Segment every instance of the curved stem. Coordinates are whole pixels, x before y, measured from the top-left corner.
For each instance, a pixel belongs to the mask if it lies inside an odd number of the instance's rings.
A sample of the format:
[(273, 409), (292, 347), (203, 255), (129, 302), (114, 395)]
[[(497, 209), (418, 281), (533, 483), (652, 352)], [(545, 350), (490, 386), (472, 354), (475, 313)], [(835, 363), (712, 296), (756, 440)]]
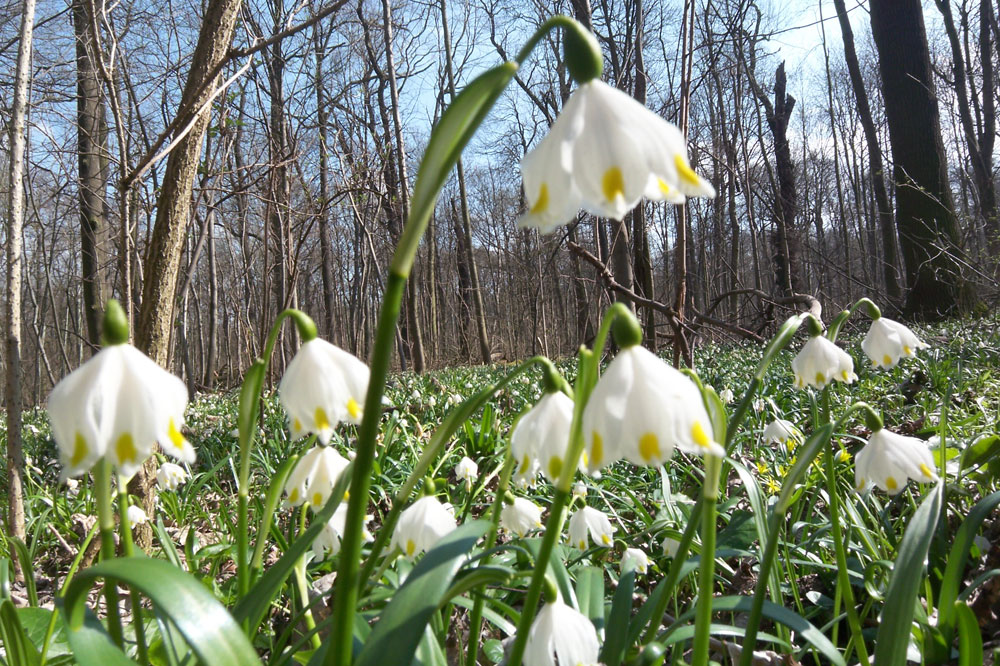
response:
[[(316, 624), (312, 613), (309, 595), (309, 587), (306, 578), (306, 558), (304, 553), (294, 565), (294, 571), (297, 589), (303, 609), (303, 618), (307, 631), (311, 634), (310, 638), (313, 649), (318, 650), (321, 646), (321, 641), (316, 629)], [(299, 526), (300, 532), (305, 530), (308, 502), (301, 507)]]

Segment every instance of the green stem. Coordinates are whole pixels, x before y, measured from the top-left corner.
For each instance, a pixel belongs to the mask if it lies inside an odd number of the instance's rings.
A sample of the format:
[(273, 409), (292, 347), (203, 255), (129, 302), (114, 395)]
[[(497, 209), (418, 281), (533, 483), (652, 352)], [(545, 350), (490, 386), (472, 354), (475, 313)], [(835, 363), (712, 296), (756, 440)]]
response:
[[(308, 584), (306, 578), (306, 567), (305, 554), (299, 558), (294, 567), (297, 589), (303, 609), (303, 617), (307, 630), (311, 635), (310, 640), (314, 650), (318, 650), (321, 646), (321, 640), (316, 630), (316, 624), (311, 609)], [(308, 502), (301, 507), (299, 526), (300, 531), (305, 529)]]
[[(63, 597), (79, 566), (90, 544), (97, 533), (99, 526), (96, 522), (90, 529), (80, 545), (76, 555), (56, 596), (59, 598)], [(43, 641), (42, 646), (39, 663), (46, 664), (46, 658), (56, 627), (56, 623), (60, 618), (60, 613), (51, 613), (49, 621)]]
[(344, 535), (342, 539), (339, 567), (335, 586), (331, 645), (326, 654), (326, 663), (341, 666), (347, 666), (352, 660), (354, 617), (358, 594), (363, 523), (368, 502), (382, 402), (387, 374), (394, 347), (396, 324), (399, 316), (406, 280), (406, 276), (391, 270), (387, 281), (372, 353), (371, 371), (352, 475)]
[(699, 566), (699, 589), (696, 610), (696, 619), (692, 662), (693, 666), (707, 666), (709, 657), (710, 630), (714, 584), (715, 548), (716, 538), (716, 508), (719, 491), (719, 477), (722, 461), (719, 457), (708, 455), (706, 459), (705, 483), (703, 489), (704, 507), (702, 517), (702, 549)]
[(830, 516), (837, 566), (838, 586), (842, 593), (849, 624), (854, 640), (859, 661), (862, 666), (866, 666), (870, 663), (863, 636), (848, 572), (845, 542), (850, 536), (849, 527), (846, 534), (842, 534), (839, 516), (839, 494), (837, 486), (837, 473), (833, 455), (832, 447), (827, 447), (825, 453), (825, 461), (827, 474)]
[[(98, 521), (101, 538), (101, 561), (115, 559), (115, 548), (114, 533), (115, 525), (111, 494), (111, 466), (109, 462), (102, 458), (94, 468), (94, 487), (98, 516)], [(108, 631), (115, 644), (120, 648), (124, 646), (117, 590), (113, 581), (106, 581), (104, 587), (108, 619)]]
[(612, 305), (605, 314), (594, 342), (593, 352), (581, 348), (575, 391), (574, 410), (569, 441), (564, 463), (557, 481), (543, 538), (536, 561), (508, 661), (509, 666), (518, 666), (521, 662), (530, 630), (545, 583), (545, 576), (555, 543), (561, 534), (566, 515), (567, 503), (571, 495), (572, 481), (577, 469), (579, 460), (584, 448), (584, 440), (582, 434), (582, 418), (583, 412), (597, 379), (601, 356), (614, 320), (619, 315), (631, 316), (631, 312), (619, 301)]
[[(255, 360), (245, 376), (240, 396), (239, 435), (239, 468), (236, 545), (237, 573), (237, 585), (240, 599), (249, 594), (251, 573), (249, 558), (248, 518), (250, 460), (257, 428), (256, 423), (259, 412), (264, 379), (284, 320), (289, 317), (293, 318), (302, 338), (307, 341), (316, 337), (315, 325), (310, 318), (299, 310), (288, 308), (278, 315), (266, 339), (263, 356)], [(258, 539), (262, 538), (258, 530)]]
[[(128, 518), (129, 497), (128, 497), (126, 480), (119, 476), (118, 481), (119, 494), (118, 498), (119, 512), (119, 523), (121, 536), (122, 552), (124, 557), (131, 557), (134, 553), (134, 546), (131, 523)], [(130, 587), (130, 598), (134, 628), (137, 646), (137, 657), (140, 664), (148, 662), (148, 649), (145, 634), (141, 604), (141, 597), (139, 593)]]
[[(495, 546), (500, 518), (504, 503), (503, 499), (509, 485), (509, 481), (515, 465), (515, 461), (510, 455), (508, 451), (499, 481), (491, 511), (491, 527), (487, 535), (484, 550), (488, 552)], [(466, 663), (472, 666), (478, 665), (479, 647), (483, 611), (485, 603), (485, 590), (481, 590), (475, 600), (470, 619), (470, 631)], [(486, 566), (491, 559), (487, 556), (482, 559), (480, 566)]]

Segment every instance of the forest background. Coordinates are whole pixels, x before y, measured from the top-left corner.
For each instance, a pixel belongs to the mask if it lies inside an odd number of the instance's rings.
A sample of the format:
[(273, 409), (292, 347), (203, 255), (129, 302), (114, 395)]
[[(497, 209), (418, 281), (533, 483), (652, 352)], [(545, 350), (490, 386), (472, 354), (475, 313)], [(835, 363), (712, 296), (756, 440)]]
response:
[[(942, 192), (895, 175), (886, 103), (919, 108), (881, 80), (872, 4), (846, 0), (807, 2), (601, 0), (560, 3), (338, 0), (329, 2), (183, 0), (106, 3), (43, 0), (37, 6), (27, 102), (23, 229), (3, 228), (3, 271), (10, 277), (12, 250), (21, 251), (21, 282), (7, 281), (7, 375), (16, 316), (23, 406), (40, 405), (55, 382), (99, 348), (99, 316), (106, 298), (117, 297), (136, 321), (138, 344), (185, 379), (191, 393), (236, 386), (279, 310), (296, 306), (314, 315), (322, 335), (365, 359), (370, 348), (385, 266), (407, 213), (409, 186), (431, 126), (462, 83), (505, 57), (554, 10), (572, 14), (594, 28), (606, 55), (605, 79), (688, 131), (691, 162), (713, 184), (719, 196), (681, 206), (646, 202), (621, 222), (581, 214), (576, 223), (547, 237), (514, 225), (525, 206), (517, 163), (545, 132), (572, 89), (555, 40), (522, 69), (446, 188), (418, 257), (396, 340), (402, 370), (570, 354), (593, 334), (599, 312), (612, 299), (635, 303), (652, 349), (678, 341), (686, 357), (697, 335), (761, 339), (785, 307), (819, 304), (830, 313), (865, 295), (887, 304), (887, 311), (932, 318), (993, 305), (997, 229), (995, 150), (997, 10), (989, 0), (892, 3), (879, 46), (919, 61), (907, 38), (926, 44), (931, 78), (926, 84), (942, 137), (909, 137), (941, 157)], [(941, 205), (934, 238), (923, 237), (897, 212), (914, 190)], [(0, 14), (0, 59), (14, 72), (23, 4), (13, 1)], [(204, 62), (197, 41), (221, 15), (232, 33)], [(0, 79), (3, 121), (11, 124), (16, 77)], [(272, 368), (279, 374), (297, 345), (288, 331)], [(9, 172), (11, 139), (5, 132), (0, 157)], [(201, 90), (188, 90), (196, 70), (205, 65)]]

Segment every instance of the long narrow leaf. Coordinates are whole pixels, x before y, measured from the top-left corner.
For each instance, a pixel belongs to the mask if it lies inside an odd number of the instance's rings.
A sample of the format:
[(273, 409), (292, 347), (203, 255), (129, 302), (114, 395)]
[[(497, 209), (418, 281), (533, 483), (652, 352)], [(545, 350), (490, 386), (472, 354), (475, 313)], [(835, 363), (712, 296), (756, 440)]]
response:
[(890, 580), (876, 638), (874, 660), (878, 666), (905, 666), (915, 604), (924, 576), (924, 566), (931, 540), (941, 512), (944, 484), (940, 482), (923, 501), (909, 522), (901, 542)]
[[(198, 580), (165, 561), (143, 557), (127, 557), (102, 562), (77, 574), (65, 593), (64, 604), (70, 640), (74, 643), (74, 652), (80, 657), (78, 647), (74, 641), (84, 626), (87, 594), (97, 578), (105, 578), (124, 583), (148, 597), (153, 603), (159, 615), (165, 617), (180, 631), (202, 663), (218, 666), (247, 666), (260, 663), (257, 654), (237, 623), (229, 613)], [(107, 662), (89, 661), (94, 664)]]
[(424, 634), (426, 626), (450, 587), (455, 574), (465, 561), (469, 552), (490, 527), (489, 521), (471, 521), (454, 530), (423, 556), (410, 573), (406, 580), (383, 611), (357, 658), (356, 666), (379, 666), (385, 664), (410, 664)]

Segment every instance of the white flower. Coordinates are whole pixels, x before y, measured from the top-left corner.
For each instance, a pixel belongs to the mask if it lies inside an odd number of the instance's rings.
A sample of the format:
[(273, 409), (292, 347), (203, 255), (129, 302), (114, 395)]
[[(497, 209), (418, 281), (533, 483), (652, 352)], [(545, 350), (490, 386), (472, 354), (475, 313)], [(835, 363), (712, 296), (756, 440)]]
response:
[(795, 387), (804, 389), (807, 385), (817, 389), (821, 389), (834, 380), (850, 384), (857, 379), (854, 369), (852, 357), (824, 336), (818, 335), (810, 338), (792, 361), (792, 368), (795, 379)]
[(666, 537), (662, 544), (663, 554), (672, 558), (676, 556), (680, 543), (679, 541), (671, 537)]
[(184, 468), (173, 463), (165, 462), (158, 468), (156, 476), (158, 484), (161, 488), (174, 491), (187, 480), (188, 475)]
[(286, 369), (278, 388), (280, 400), (289, 418), (292, 434), (296, 439), (308, 433), (315, 433), (323, 444), (328, 444), (334, 429), (341, 420), (356, 424), (361, 422), (363, 404), (369, 381), (369, 367), (351, 354), (319, 338), (315, 338), (303, 344)]
[[(325, 524), (313, 543), (312, 548), (315, 559), (322, 560), (327, 552), (332, 556), (337, 554), (340, 550), (341, 540), (345, 530), (348, 506), (347, 502), (340, 502), (329, 521)], [(366, 524), (371, 520), (371, 516), (365, 516), (365, 524), (362, 528), (362, 537), (365, 544), (374, 541), (374, 537), (368, 529)]]
[(455, 472), (456, 476), (460, 481), (464, 481), (467, 491), (471, 490), (472, 485), (478, 477), (478, 464), (466, 456), (462, 458), (455, 468)]
[(581, 206), (596, 216), (620, 219), (644, 197), (681, 204), (686, 196), (715, 196), (714, 188), (692, 170), (687, 159), (687, 146), (681, 131), (622, 92), (596, 79), (579, 86), (541, 142), (523, 158), (521, 167), (528, 210), (518, 223), (522, 226), (535, 227), (546, 233), (573, 219)]
[(427, 405), (432, 408), (436, 406), (437, 402), (435, 397), (432, 395), (428, 397), (427, 401)]
[(579, 481), (574, 484), (572, 491), (573, 498), (585, 499), (588, 493), (588, 489), (584, 482)]
[(149, 520), (147, 515), (143, 509), (136, 505), (129, 505), (126, 512), (130, 528), (136, 525), (145, 523)]
[(424, 496), (401, 513), (392, 537), (391, 546), (397, 546), (402, 550), (406, 557), (410, 558), (431, 548), (442, 538), (456, 528), (456, 522), (450, 505), (441, 504), (434, 496)]
[(872, 434), (867, 443), (855, 457), (855, 481), (859, 491), (872, 482), (879, 488), (893, 495), (898, 494), (910, 478), (927, 484), (939, 478), (934, 469), (934, 459), (925, 442), (917, 438), (900, 435), (881, 428)]
[(916, 350), (926, 348), (930, 346), (923, 342), (905, 325), (883, 317), (874, 320), (862, 343), (862, 349), (876, 367), (893, 368), (903, 356), (910, 357), (915, 356)]
[(585, 506), (572, 514), (569, 521), (569, 539), (571, 544), (581, 550), (586, 550), (588, 532), (595, 545), (607, 547), (612, 545), (615, 530), (606, 514), (589, 506)]
[(583, 431), (587, 449), (589, 470), (593, 472), (621, 458), (625, 458), (638, 465), (660, 465), (671, 457), (676, 447), (686, 452), (724, 456), (725, 451), (713, 438), (713, 430), (697, 384), (638, 344), (619, 351), (593, 390), (583, 414)]
[(734, 394), (732, 390), (728, 388), (725, 388), (718, 394), (720, 399), (726, 404), (731, 403), (734, 399)]
[(649, 558), (647, 554), (640, 549), (634, 548), (627, 548), (624, 553), (621, 562), (621, 572), (624, 574), (628, 569), (633, 569), (639, 574), (647, 574), (649, 563)]
[(765, 408), (766, 404), (765, 400), (759, 397), (754, 399), (752, 405), (755, 412), (760, 413)]
[(288, 506), (300, 506), (306, 501), (310, 502), (314, 510), (320, 510), (329, 498), (335, 485), (349, 462), (332, 447), (314, 446), (299, 460), (287, 479), (284, 490), (287, 496), (286, 501)]
[(796, 426), (789, 421), (782, 419), (775, 419), (764, 428), (763, 435), (763, 439), (768, 443), (777, 443), (784, 444), (786, 447), (793, 448), (794, 444), (801, 441), (802, 435)]
[(461, 395), (455, 394), (450, 394), (447, 400), (448, 404), (453, 406), (461, 403), (463, 399)]
[(541, 517), (542, 509), (529, 500), (519, 497), (514, 499), (513, 504), (505, 505), (502, 510), (500, 519), (502, 527), (511, 533), (522, 538), (535, 529), (542, 527)]
[(531, 627), (524, 654), (524, 666), (569, 666), (589, 666), (598, 663), (600, 645), (594, 625), (586, 616), (557, 599), (551, 603), (546, 603), (538, 613)]
[(560, 474), (568, 445), (574, 405), (573, 400), (561, 392), (556, 391), (547, 393), (527, 412), (519, 419), (511, 434), (511, 453), (517, 463), (515, 480), (533, 483), (539, 467), (550, 481), (555, 482)]
[(52, 424), (52, 432), (60, 451), (63, 479), (87, 472), (102, 457), (116, 466), (121, 475), (130, 478), (151, 453), (154, 443), (159, 442), (166, 453), (187, 463), (195, 461), (195, 450), (181, 433), (188, 396), (183, 382), (162, 368), (130, 344), (119, 344), (106, 347), (56, 385), (49, 397), (47, 406)]

